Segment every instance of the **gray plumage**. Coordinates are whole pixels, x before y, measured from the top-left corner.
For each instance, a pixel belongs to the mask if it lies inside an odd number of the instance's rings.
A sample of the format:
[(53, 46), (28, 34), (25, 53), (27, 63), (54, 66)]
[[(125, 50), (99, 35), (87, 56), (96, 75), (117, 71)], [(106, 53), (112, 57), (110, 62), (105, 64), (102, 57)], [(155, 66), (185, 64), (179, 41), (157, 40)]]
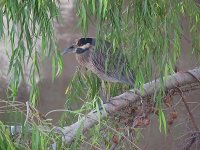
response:
[(103, 42), (99, 41), (98, 47), (97, 47), (95, 38), (80, 38), (77, 42), (68, 48), (63, 51), (63, 54), (72, 51), (76, 54), (76, 58), (79, 64), (85, 67), (90, 70), (95, 74), (101, 79), (106, 81), (113, 82), (125, 83), (126, 84), (133, 85), (134, 83), (135, 78), (134, 73), (129, 67), (128, 61), (121, 51), (116, 50), (114, 54), (112, 45), (109, 42), (105, 41)]

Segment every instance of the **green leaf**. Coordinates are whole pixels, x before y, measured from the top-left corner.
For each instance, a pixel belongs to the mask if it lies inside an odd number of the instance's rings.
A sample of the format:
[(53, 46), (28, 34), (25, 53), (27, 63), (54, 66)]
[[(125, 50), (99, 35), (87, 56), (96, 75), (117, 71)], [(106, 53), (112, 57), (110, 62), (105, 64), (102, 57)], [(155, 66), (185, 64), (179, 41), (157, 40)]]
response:
[(0, 40), (1, 38), (2, 37), (4, 33), (3, 28), (4, 28), (3, 17), (3, 12), (0, 8)]
[(162, 110), (159, 110), (159, 129), (161, 133), (162, 129), (162, 125), (163, 126), (165, 134), (166, 134), (167, 130), (167, 126), (165, 125), (167, 125), (166, 121), (165, 116)]
[(98, 14), (98, 15), (100, 19), (102, 14), (101, 13), (103, 9), (103, 0), (99, 0), (99, 2), (98, 0), (99, 4), (98, 11), (99, 9)]
[(107, 0), (103, 0), (103, 19), (105, 17), (107, 8), (107, 4), (108, 4)]
[(55, 74), (56, 70), (55, 72), (56, 68), (56, 61), (54, 56), (53, 55), (52, 62), (52, 80), (53, 82), (55, 78)]
[(96, 0), (92, 0), (92, 11), (94, 15), (95, 13), (95, 6), (96, 8), (95, 4)]

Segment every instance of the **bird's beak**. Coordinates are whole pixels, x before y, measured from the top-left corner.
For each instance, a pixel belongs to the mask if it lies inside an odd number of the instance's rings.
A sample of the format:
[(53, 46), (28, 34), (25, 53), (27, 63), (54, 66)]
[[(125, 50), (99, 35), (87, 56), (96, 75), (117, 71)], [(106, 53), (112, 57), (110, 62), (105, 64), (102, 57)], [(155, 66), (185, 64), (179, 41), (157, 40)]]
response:
[(75, 48), (74, 47), (73, 45), (68, 48), (63, 49), (62, 53), (61, 54), (63, 55), (67, 53), (73, 52)]

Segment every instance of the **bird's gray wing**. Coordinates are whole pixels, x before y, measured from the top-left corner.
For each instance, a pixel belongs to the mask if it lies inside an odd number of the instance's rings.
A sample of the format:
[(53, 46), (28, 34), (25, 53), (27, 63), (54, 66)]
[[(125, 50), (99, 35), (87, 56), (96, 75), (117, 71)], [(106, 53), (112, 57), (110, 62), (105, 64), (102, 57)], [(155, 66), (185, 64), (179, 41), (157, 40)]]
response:
[(123, 83), (132, 84), (134, 83), (134, 78), (135, 80), (134, 73), (131, 71), (130, 70), (129, 65), (127, 60), (122, 51), (116, 50), (114, 53), (112, 46), (109, 42), (106, 41), (103, 46), (100, 47), (102, 48), (96, 48), (96, 50), (94, 46), (92, 56), (92, 61), (95, 67), (101, 72)]

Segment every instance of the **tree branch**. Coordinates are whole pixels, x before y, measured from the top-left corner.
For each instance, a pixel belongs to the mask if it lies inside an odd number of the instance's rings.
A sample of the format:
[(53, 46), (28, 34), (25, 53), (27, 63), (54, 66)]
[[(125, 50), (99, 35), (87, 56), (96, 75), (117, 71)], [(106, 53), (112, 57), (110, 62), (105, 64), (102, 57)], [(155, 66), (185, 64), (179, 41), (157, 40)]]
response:
[[(105, 118), (108, 115), (112, 114), (125, 107), (129, 105), (140, 101), (142, 95), (143, 99), (144, 98), (153, 94), (161, 89), (160, 85), (160, 81), (161, 80), (157, 79), (148, 83), (144, 84), (144, 89), (145, 93), (143, 95), (141, 90), (133, 91), (129, 91), (117, 96), (110, 99), (110, 103), (104, 104), (104, 106), (105, 110), (109, 113), (107, 113), (103, 110), (104, 109), (100, 110), (101, 114), (101, 119)], [(71, 143), (75, 137), (77, 131), (80, 130), (83, 132), (90, 128), (94, 125), (98, 123), (98, 114), (96, 110), (92, 111), (86, 115), (81, 119), (75, 123), (69, 126), (65, 127), (64, 127), (62, 131), (64, 135), (63, 137), (63, 141), (67, 144)], [(200, 76), (200, 68), (196, 69), (190, 70), (187, 72), (179, 72), (169, 76), (166, 80), (165, 89), (167, 90), (182, 86), (196, 82), (199, 82)]]

